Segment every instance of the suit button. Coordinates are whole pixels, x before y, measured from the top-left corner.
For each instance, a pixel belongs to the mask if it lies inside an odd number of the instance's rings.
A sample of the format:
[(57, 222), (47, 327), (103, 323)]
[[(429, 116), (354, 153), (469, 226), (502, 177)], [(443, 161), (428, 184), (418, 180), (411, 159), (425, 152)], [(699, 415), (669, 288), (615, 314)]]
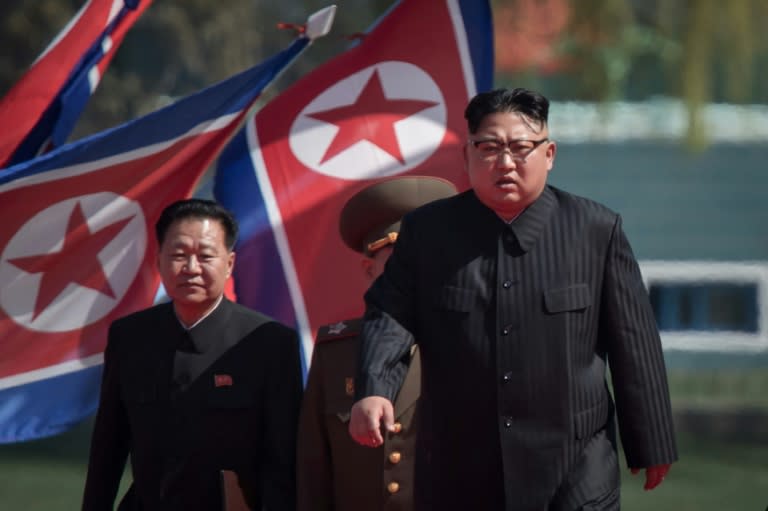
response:
[(505, 336), (509, 334), (509, 329), (505, 327), (501, 331), (501, 335)]
[(504, 383), (508, 383), (511, 379), (511, 377), (509, 373), (507, 373), (502, 376), (502, 382)]
[(390, 494), (394, 494), (398, 492), (399, 490), (399, 483), (395, 481), (391, 481), (387, 486), (387, 490)]
[(401, 460), (401, 453), (397, 451), (394, 451), (389, 454), (388, 459), (390, 463), (394, 464), (398, 464)]
[(507, 280), (502, 283), (504, 284), (502, 284), (505, 289), (509, 289), (511, 287), (512, 283), (512, 281), (511, 280)]
[(505, 428), (511, 428), (512, 426), (512, 420), (509, 418), (505, 418), (504, 420), (504, 424)]
[(399, 434), (402, 430), (403, 428), (401, 423), (399, 422), (395, 422), (393, 425), (393, 433), (395, 434)]

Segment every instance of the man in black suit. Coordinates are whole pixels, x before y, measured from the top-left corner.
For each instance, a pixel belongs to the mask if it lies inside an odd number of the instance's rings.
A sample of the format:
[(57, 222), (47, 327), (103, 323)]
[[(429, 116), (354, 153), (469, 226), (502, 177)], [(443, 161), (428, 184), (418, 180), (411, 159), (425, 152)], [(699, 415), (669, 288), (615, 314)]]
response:
[[(409, 347), (418, 338), (422, 360), (422, 390), (415, 484), (417, 509), (484, 509), (526, 511), (619, 510), (619, 474), (615, 433), (616, 419), (628, 465), (634, 471), (646, 469), (646, 490), (658, 486), (677, 456), (661, 342), (646, 291), (619, 216), (603, 206), (545, 184), (557, 150), (548, 133), (548, 100), (535, 91), (502, 89), (476, 95), (465, 110), (470, 135), (463, 153), (472, 190), (419, 208), (404, 218), (398, 241), (383, 273), (366, 294), (367, 309), (362, 332), (356, 395), (349, 432), (362, 445), (376, 446), (381, 443), (380, 423), (392, 427), (392, 397), (398, 392)], [(613, 397), (608, 388), (605, 372), (610, 364)]]
[(249, 507), (258, 510), (293, 510), (295, 505), (295, 441), (302, 382), (296, 332), (259, 313), (236, 304), (224, 297), (225, 282), (233, 270), (237, 224), (230, 213), (213, 201), (193, 199), (176, 202), (165, 209), (155, 227), (159, 247), (158, 268), (170, 301), (116, 320), (109, 329), (99, 407), (94, 428), (82, 509), (86, 511), (111, 511), (128, 454), (131, 458), (133, 484), (119, 505), (119, 510), (206, 511), (222, 509), (220, 470), (235, 471)]

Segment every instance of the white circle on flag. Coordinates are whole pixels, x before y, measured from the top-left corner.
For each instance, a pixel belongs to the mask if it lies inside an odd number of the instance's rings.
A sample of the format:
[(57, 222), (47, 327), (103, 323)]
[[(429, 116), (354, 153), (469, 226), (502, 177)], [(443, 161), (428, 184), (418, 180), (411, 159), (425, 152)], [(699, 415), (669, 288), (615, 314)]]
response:
[[(290, 129), (289, 145), (296, 158), (309, 169), (328, 176), (350, 180), (364, 180), (403, 173), (421, 164), (439, 148), (446, 132), (447, 112), (444, 98), (436, 82), (422, 69), (410, 63), (399, 61), (385, 61), (361, 70), (338, 82), (321, 93), (300, 112)], [(349, 123), (345, 130), (342, 125), (347, 119), (335, 123), (313, 117), (333, 110), (350, 112), (358, 125), (351, 136)], [(383, 92), (379, 109), (366, 111), (362, 96), (378, 89)], [(405, 104), (395, 116), (387, 109), (388, 105)], [(334, 139), (344, 134), (344, 144)], [(387, 137), (390, 131), (394, 131), (394, 137)], [(355, 112), (356, 105), (362, 106)]]
[[(143, 262), (147, 246), (146, 221), (139, 203), (108, 191), (71, 198), (52, 205), (33, 216), (12, 237), (0, 256), (0, 281), (4, 283), (0, 291), (0, 305), (10, 318), (28, 329), (43, 332), (65, 332), (83, 327), (101, 319), (117, 306), (134, 280)], [(89, 237), (107, 228), (110, 236), (101, 236), (98, 253), (77, 255), (82, 264), (69, 264), (70, 269), (55, 265), (55, 255), (66, 249), (76, 250), (76, 245), (66, 246), (66, 239), (72, 217), (85, 219), (85, 224), (77, 226), (71, 235), (72, 239), (85, 235)], [(41, 257), (49, 257), (44, 269), (56, 272), (55, 284), (49, 286), (49, 297), (43, 301), (44, 308), (38, 299), (43, 281), (44, 272), (25, 271), (21, 262)], [(112, 295), (78, 284), (78, 280), (86, 279), (90, 272), (98, 271), (97, 264), (105, 277)], [(81, 212), (74, 212), (78, 206)]]

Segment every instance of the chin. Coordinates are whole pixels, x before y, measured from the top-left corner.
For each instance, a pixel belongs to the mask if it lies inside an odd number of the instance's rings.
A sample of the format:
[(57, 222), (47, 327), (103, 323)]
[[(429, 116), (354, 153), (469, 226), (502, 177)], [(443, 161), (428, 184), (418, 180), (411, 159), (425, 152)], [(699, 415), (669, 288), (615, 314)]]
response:
[(207, 295), (199, 294), (190, 294), (180, 293), (173, 297), (174, 300), (182, 304), (189, 304), (191, 305), (196, 304), (200, 304), (210, 300)]

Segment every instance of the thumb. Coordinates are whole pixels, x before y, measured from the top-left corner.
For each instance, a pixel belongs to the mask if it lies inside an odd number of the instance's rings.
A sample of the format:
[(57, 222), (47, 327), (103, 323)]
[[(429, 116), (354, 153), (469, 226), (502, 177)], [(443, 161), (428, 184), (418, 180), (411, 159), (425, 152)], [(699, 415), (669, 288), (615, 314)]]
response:
[(388, 399), (383, 405), (382, 416), (384, 427), (389, 431), (394, 431), (394, 412), (392, 403)]

